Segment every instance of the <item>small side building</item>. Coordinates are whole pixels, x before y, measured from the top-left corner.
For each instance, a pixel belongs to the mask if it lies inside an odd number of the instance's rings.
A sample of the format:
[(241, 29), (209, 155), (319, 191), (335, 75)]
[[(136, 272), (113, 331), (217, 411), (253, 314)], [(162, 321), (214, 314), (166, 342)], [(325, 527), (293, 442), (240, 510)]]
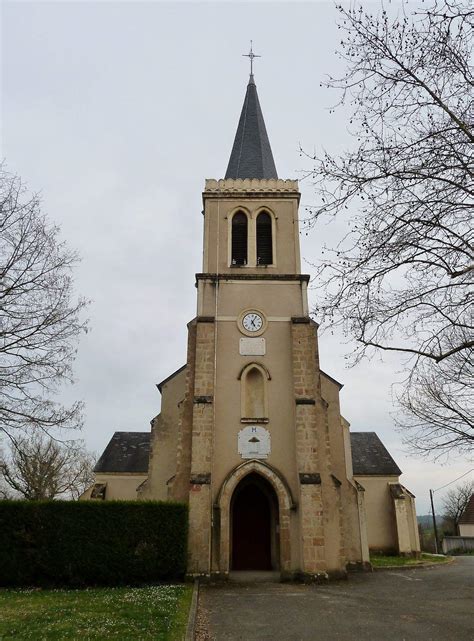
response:
[(474, 537), (474, 494), (471, 494), (470, 500), (465, 509), (459, 521), (459, 535), (462, 537)]
[(365, 507), (369, 550), (387, 553), (397, 552), (401, 555), (420, 551), (420, 545), (415, 506), (415, 496), (400, 483), (400, 476), (402, 472), (375, 432), (351, 432), (353, 474), (355, 480), (365, 489)]
[(114, 500), (136, 500), (139, 488), (147, 480), (150, 448), (150, 432), (130, 432), (118, 431), (115, 432), (94, 468), (95, 476), (95, 481), (83, 494), (79, 499), (84, 500), (91, 499)]
[(459, 536), (446, 536), (443, 538), (442, 545), (443, 553), (446, 554), (455, 553), (453, 554), (472, 553), (474, 550), (474, 494), (472, 494), (469, 501), (464, 510), (458, 522)]

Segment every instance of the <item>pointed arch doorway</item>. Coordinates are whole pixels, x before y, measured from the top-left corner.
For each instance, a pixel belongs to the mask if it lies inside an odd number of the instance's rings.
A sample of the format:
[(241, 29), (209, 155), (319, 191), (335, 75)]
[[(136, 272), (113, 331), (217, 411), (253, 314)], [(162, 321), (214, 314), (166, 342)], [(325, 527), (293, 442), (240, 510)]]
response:
[(243, 570), (266, 571), (279, 569), (279, 514), (278, 499), (274, 489), (268, 481), (257, 473), (251, 473), (244, 477), (236, 487), (233, 493), (230, 507), (231, 519), (231, 570)]

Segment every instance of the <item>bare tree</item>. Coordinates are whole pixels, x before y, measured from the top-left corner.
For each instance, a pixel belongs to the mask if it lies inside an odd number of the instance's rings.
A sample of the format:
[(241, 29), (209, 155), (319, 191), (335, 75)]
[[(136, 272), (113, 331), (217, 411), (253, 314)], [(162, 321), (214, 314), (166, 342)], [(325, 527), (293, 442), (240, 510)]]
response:
[(443, 501), (443, 507), (444, 511), (443, 515), (446, 521), (448, 521), (451, 526), (454, 533), (457, 533), (457, 531), (459, 520), (467, 506), (474, 491), (474, 481), (467, 481), (458, 485), (453, 489), (448, 491)]
[(38, 198), (27, 193), (19, 178), (8, 173), (0, 165), (0, 430), (11, 435), (20, 428), (40, 427), (46, 430), (53, 427), (75, 428), (81, 426), (81, 403), (75, 403), (70, 407), (63, 407), (53, 399), (61, 384), (72, 379), (72, 367), (79, 335), (86, 330), (86, 322), (80, 318), (86, 303), (83, 299), (75, 300), (73, 291), (72, 268), (79, 258), (59, 240), (59, 229), (49, 223), (41, 212)]
[[(2, 474), (0, 474), (0, 500), (4, 500), (12, 498), (11, 494), (10, 489), (6, 483), (5, 482)], [(3, 453), (0, 449), (0, 461), (4, 460), (3, 459)]]
[(473, 334), (473, 211), (474, 207), (473, 152), (474, 79), (471, 58), (474, 29), (474, 11), (462, 0), (440, 0), (410, 16), (391, 16), (383, 9), (377, 16), (358, 8), (339, 8), (342, 37), (340, 55), (347, 69), (342, 78), (329, 78), (326, 85), (340, 90), (340, 103), (352, 109), (351, 132), (358, 142), (341, 156), (311, 156), (313, 167), (308, 174), (313, 177), (319, 204), (309, 209), (308, 227), (326, 216), (343, 217), (349, 230), (336, 249), (325, 248), (325, 256), (318, 264), (318, 279), (324, 286), (325, 295), (315, 312), (331, 325), (340, 325), (357, 343), (353, 363), (376, 352), (396, 352), (405, 356), (408, 377), (399, 398), (408, 420), (400, 419), (401, 426), (410, 428), (409, 441), (424, 452), (445, 453), (452, 449), (471, 450), (474, 446), (473, 407), (464, 403), (472, 392)]
[(401, 406), (406, 412), (395, 420), (401, 428), (406, 429), (405, 441), (419, 452), (436, 456), (454, 450), (468, 453), (473, 448), (474, 422), (474, 397), (473, 393), (474, 369), (471, 350), (466, 349), (455, 354), (436, 365), (421, 359), (416, 364), (408, 375), (405, 386), (398, 399)]
[(78, 443), (63, 443), (52, 438), (40, 431), (35, 431), (29, 435), (17, 438), (11, 447), (11, 453), (9, 459), (4, 458), (0, 459), (0, 472), (5, 483), (17, 494), (25, 499), (34, 500), (53, 499), (60, 496), (77, 499), (93, 481), (94, 455), (88, 452)]

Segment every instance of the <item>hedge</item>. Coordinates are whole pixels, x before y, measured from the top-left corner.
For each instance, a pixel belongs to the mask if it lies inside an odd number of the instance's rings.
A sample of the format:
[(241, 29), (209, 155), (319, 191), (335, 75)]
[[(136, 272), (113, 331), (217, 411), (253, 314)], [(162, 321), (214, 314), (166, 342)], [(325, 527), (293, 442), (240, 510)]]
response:
[(69, 501), (0, 501), (0, 586), (63, 586), (78, 587), (91, 585), (134, 585), (182, 578), (186, 569), (187, 537), (187, 508), (183, 504), (146, 501), (75, 502)]

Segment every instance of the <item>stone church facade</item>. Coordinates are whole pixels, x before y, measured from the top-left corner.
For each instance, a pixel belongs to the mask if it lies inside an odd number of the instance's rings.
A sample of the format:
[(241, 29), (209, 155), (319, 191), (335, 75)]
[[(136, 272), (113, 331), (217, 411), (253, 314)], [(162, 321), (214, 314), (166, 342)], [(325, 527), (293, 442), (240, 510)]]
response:
[(206, 181), (203, 195), (204, 239), (202, 272), (196, 275), (197, 315), (188, 325), (187, 363), (157, 386), (162, 394), (161, 412), (152, 422), (151, 434), (117, 432), (96, 466), (96, 482), (83, 498), (130, 498), (184, 501), (189, 505), (189, 575), (226, 576), (233, 570), (276, 570), (285, 578), (301, 576), (340, 576), (352, 568), (369, 567), (369, 547), (411, 553), (420, 551), (413, 497), (399, 482), (400, 470), (374, 433), (350, 434), (348, 423), (341, 414), (339, 400), (341, 385), (319, 367), (318, 326), (309, 316), (307, 290), (309, 276), (301, 273), (298, 215), (300, 195), (297, 181), (278, 178), (254, 80), (251, 74), (225, 179)]

